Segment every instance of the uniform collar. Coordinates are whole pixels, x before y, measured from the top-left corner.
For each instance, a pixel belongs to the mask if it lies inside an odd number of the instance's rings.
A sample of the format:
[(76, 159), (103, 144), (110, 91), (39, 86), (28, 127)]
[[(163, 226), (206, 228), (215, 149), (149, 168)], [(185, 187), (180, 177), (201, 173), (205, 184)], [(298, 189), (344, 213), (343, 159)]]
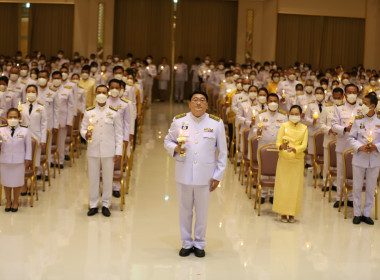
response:
[(97, 102), (96, 104), (96, 108), (98, 108), (102, 113), (107, 107), (107, 102), (106, 105), (102, 106), (99, 106)]
[(193, 120), (197, 123), (199, 123), (205, 118), (207, 114), (205, 113), (200, 117), (199, 118), (195, 117), (190, 111), (190, 115)]

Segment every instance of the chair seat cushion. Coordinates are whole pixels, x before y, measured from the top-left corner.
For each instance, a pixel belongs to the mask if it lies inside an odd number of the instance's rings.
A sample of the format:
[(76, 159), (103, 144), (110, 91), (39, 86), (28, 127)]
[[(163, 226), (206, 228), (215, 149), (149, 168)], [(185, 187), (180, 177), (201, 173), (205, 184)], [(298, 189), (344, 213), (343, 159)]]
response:
[(315, 160), (317, 164), (324, 164), (324, 157), (322, 156), (317, 156)]
[(51, 153), (55, 153), (57, 150), (57, 146), (53, 145), (51, 147)]
[(25, 178), (30, 178), (34, 175), (34, 171), (31, 169), (26, 169), (25, 172)]
[(258, 172), (259, 168), (258, 163), (257, 162), (253, 162), (252, 167), (251, 165), (251, 170), (254, 172)]
[(260, 184), (265, 187), (270, 187), (274, 188), (275, 183), (275, 179), (273, 178), (261, 178), (260, 180)]
[(73, 141), (71, 137), (66, 137), (65, 142), (65, 144), (71, 144)]

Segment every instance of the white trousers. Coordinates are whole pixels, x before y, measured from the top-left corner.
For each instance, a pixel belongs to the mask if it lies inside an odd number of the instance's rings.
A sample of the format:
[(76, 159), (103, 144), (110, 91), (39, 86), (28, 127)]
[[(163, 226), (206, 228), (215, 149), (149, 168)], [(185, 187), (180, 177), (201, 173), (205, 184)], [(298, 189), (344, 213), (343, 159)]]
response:
[(150, 105), (152, 100), (152, 90), (153, 84), (145, 84), (145, 93), (147, 97), (148, 101), (148, 105)]
[[(112, 183), (112, 187), (113, 191), (120, 191), (121, 190), (121, 186), (120, 183)], [(118, 171), (114, 173), (120, 174), (120, 171)]]
[(182, 101), (184, 99), (184, 95), (185, 81), (175, 81), (175, 100), (178, 101)]
[(67, 129), (65, 125), (63, 128), (62, 126), (60, 131), (59, 138), (59, 143), (58, 148), (60, 164), (64, 165), (65, 149), (65, 141), (67, 134)]
[(198, 82), (192, 82), (192, 92), (199, 90), (200, 90), (200, 86), (199, 88), (200, 83)]
[[(200, 249), (204, 249), (206, 245), (205, 234), (206, 236), (208, 210), (210, 195), (209, 186), (189, 185), (181, 184), (177, 182), (177, 186), (179, 205), (180, 230), (181, 234), (182, 247), (186, 249), (194, 247)], [(193, 208), (195, 208), (195, 215), (194, 240), (192, 236), (193, 213)]]
[[(324, 182), (325, 184), (326, 180), (328, 180), (327, 176), (328, 166), (328, 148), (324, 148), (324, 158), (323, 175)], [(335, 177), (332, 181), (332, 185), (336, 186), (336, 180)], [(331, 187), (333, 186), (328, 186)]]
[(363, 209), (363, 216), (370, 217), (371, 209), (373, 204), (375, 191), (377, 184), (377, 180), (379, 173), (379, 167), (370, 168), (366, 168), (355, 166), (353, 166), (353, 194), (354, 216), (361, 216), (362, 214), (361, 210), (362, 196), (362, 190), (364, 179), (366, 180), (365, 203)]
[[(336, 151), (337, 159), (337, 192), (336, 201), (339, 201), (340, 199), (341, 191), (342, 193), (343, 181), (344, 172), (343, 165), (343, 153), (337, 152)], [(352, 201), (352, 194), (350, 191), (348, 194), (348, 200), (351, 201)], [(342, 202), (345, 198), (345, 197), (343, 193), (342, 194)]]
[(88, 157), (88, 163), (89, 185), (90, 208), (97, 208), (99, 201), (99, 194), (100, 172), (102, 171), (103, 182), (102, 201), (102, 206), (109, 208), (111, 200), (112, 192), (112, 184), (114, 164), (113, 157)]

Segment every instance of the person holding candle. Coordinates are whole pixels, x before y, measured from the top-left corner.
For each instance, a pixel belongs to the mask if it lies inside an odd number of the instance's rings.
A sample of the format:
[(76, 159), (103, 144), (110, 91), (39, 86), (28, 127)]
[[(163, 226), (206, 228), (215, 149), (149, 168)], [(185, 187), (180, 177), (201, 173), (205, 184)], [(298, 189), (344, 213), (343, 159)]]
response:
[(145, 93), (147, 97), (148, 103), (147, 101), (147, 106), (149, 107), (152, 101), (152, 90), (154, 81), (154, 77), (158, 74), (157, 73), (156, 65), (153, 64), (153, 59), (151, 55), (148, 55), (145, 59), (147, 66), (145, 70), (146, 75), (145, 78)]
[[(80, 133), (83, 138), (87, 140), (91, 139), (92, 141), (88, 141), (87, 151), (88, 165), (90, 199), (89, 203), (90, 209), (86, 215), (92, 216), (98, 213), (99, 193), (99, 184), (100, 172), (102, 171), (103, 182), (102, 201), (102, 214), (107, 217), (111, 215), (109, 208), (111, 203), (112, 191), (112, 184), (114, 165), (120, 158), (123, 151), (123, 133), (121, 120), (117, 108), (111, 106), (107, 106), (108, 88), (104, 85), (99, 85), (96, 89), (96, 105), (88, 108), (84, 114), (81, 126)], [(90, 122), (90, 118), (92, 123), (93, 128), (89, 130)]]
[(280, 76), (279, 72), (275, 71), (272, 74), (272, 79), (268, 84), (266, 87), (269, 93), (275, 93), (277, 92), (277, 88), (280, 80)]
[(364, 87), (362, 95), (362, 98), (364, 98), (367, 94), (371, 92), (375, 92), (379, 90), (380, 90), (380, 88), (377, 84), (377, 80), (378, 76), (374, 76), (374, 75), (369, 78), (369, 80), (368, 85)]
[[(370, 218), (371, 210), (373, 205), (375, 190), (377, 186), (377, 179), (379, 174), (380, 164), (380, 157), (379, 153), (380, 149), (380, 134), (379, 130), (380, 124), (380, 119), (375, 113), (378, 102), (376, 93), (372, 92), (366, 95), (363, 99), (362, 111), (362, 115), (356, 117), (348, 137), (348, 142), (354, 150), (354, 154), (352, 162), (353, 168), (353, 182), (354, 214), (353, 223), (358, 225), (362, 221), (370, 225), (374, 224), (373, 220)], [(364, 183), (365, 180), (365, 202), (362, 213), (361, 207), (362, 201), (362, 190)]]
[[(285, 111), (279, 110), (279, 99), (277, 94), (269, 94), (268, 96), (267, 107), (263, 110), (261, 110), (256, 118), (259, 121), (252, 122), (249, 137), (254, 136), (258, 136), (258, 149), (263, 146), (267, 144), (276, 142), (277, 134), (282, 123), (287, 122), (287, 114)], [(268, 189), (263, 189), (261, 195), (261, 204), (265, 203), (265, 199), (268, 194)], [(273, 205), (273, 191), (271, 191), (269, 200)], [(250, 159), (250, 150), (248, 156)], [(261, 124), (259, 123), (261, 119)]]
[(163, 102), (167, 99), (168, 91), (167, 93), (168, 87), (168, 83), (170, 80), (170, 67), (167, 63), (167, 59), (168, 58), (164, 57), (161, 59), (161, 63), (158, 68), (158, 73), (159, 77), (158, 86), (160, 101)]
[[(224, 125), (222, 120), (218, 117), (206, 113), (208, 106), (208, 97), (206, 93), (199, 91), (195, 91), (190, 96), (190, 104), (189, 102), (190, 113), (186, 113), (179, 115), (174, 118), (164, 142), (164, 146), (171, 156), (176, 159), (175, 178), (177, 185), (182, 246), (179, 255), (183, 257), (189, 256), (193, 252), (198, 257), (204, 257), (205, 255), (207, 218), (210, 193), (216, 189), (222, 179), (226, 167), (227, 157), (227, 149)], [(181, 152), (181, 144), (179, 143), (182, 137), (186, 138), (184, 150), (186, 156), (180, 156)], [(194, 239), (192, 235), (193, 215), (193, 207), (196, 214), (194, 233)]]
[[(337, 133), (336, 153), (337, 157), (337, 192), (336, 201), (334, 204), (334, 209), (339, 207), (340, 196), (342, 195), (343, 175), (343, 160), (342, 156), (344, 151), (350, 148), (350, 146), (347, 140), (355, 117), (362, 114), (361, 111), (361, 107), (357, 101), (358, 87), (353, 84), (348, 84), (345, 88), (345, 94), (346, 102), (336, 106), (333, 117), (331, 122), (332, 126), (332, 131)], [(352, 193), (350, 191), (348, 198), (348, 206), (353, 207), (352, 197)], [(342, 202), (344, 198), (343, 196)]]
[(177, 60), (177, 62), (174, 67), (175, 89), (175, 95), (174, 93), (176, 103), (180, 102), (183, 103), (184, 96), (185, 84), (187, 82), (188, 78), (188, 70), (187, 66), (183, 61), (183, 57), (179, 56)]
[(297, 105), (293, 105), (290, 109), (289, 114), (289, 121), (281, 124), (277, 136), (276, 145), (279, 149), (279, 157), (276, 170), (274, 193), (276, 198), (273, 204), (273, 211), (279, 213), (281, 216), (281, 221), (285, 223), (289, 222), (294, 223), (295, 221), (294, 216), (301, 212), (304, 175), (304, 158), (308, 140), (308, 133), (307, 126), (301, 123), (300, 123), (302, 111), (301, 107)]
[[(286, 72), (286, 77), (288, 78), (284, 81), (279, 82), (277, 89), (277, 92), (276, 92), (280, 99), (280, 109), (285, 110), (283, 111), (288, 111), (291, 106), (296, 103), (296, 85), (301, 83), (300, 82), (296, 80), (296, 75), (295, 70), (291, 67), (289, 67)], [(283, 98), (283, 93), (285, 94), (285, 98)]]

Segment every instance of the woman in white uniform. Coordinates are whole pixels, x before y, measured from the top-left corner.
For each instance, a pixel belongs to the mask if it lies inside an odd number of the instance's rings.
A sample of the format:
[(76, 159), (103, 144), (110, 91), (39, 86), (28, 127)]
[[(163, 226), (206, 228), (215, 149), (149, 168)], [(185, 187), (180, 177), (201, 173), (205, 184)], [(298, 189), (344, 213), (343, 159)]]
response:
[[(17, 212), (19, 203), (18, 199), (21, 191), (21, 187), (24, 185), (25, 169), (29, 167), (32, 156), (31, 137), (28, 128), (23, 125), (19, 125), (19, 121), (21, 117), (20, 112), (14, 108), (10, 108), (7, 113), (7, 118), (8, 124), (2, 125), (0, 127), (0, 134), (1, 146), (0, 161), (1, 183), (4, 187), (6, 198), (5, 212)], [(13, 191), (13, 203), (11, 199), (12, 189)]]

